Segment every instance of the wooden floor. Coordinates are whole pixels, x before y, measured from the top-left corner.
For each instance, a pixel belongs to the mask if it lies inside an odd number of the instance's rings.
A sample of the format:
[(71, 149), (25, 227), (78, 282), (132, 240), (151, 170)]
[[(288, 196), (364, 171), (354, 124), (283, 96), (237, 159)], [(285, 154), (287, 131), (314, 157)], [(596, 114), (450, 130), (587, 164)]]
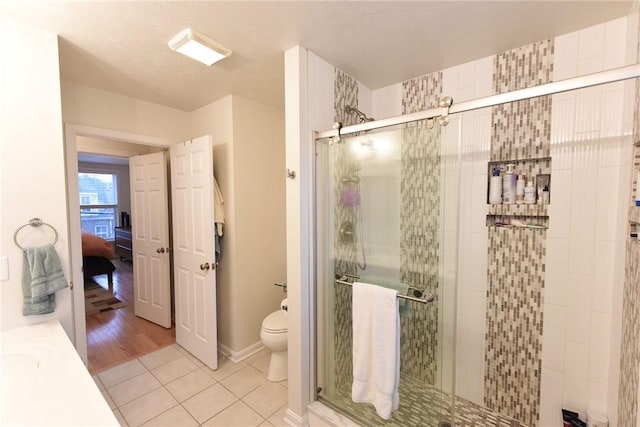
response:
[[(88, 369), (93, 374), (175, 343), (175, 327), (167, 329), (134, 315), (134, 302), (133, 275), (131, 263), (117, 260), (111, 260), (117, 266), (113, 276), (113, 287), (114, 295), (119, 299), (127, 302), (127, 306), (119, 309), (107, 311), (91, 315), (86, 317)], [(106, 289), (108, 284), (106, 275), (100, 275), (93, 279)]]

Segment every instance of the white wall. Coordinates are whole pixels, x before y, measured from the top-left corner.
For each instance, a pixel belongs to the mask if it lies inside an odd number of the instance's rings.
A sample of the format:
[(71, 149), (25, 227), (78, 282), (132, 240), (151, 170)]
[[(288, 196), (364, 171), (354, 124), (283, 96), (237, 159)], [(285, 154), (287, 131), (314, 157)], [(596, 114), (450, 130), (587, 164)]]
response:
[(112, 93), (67, 82), (62, 82), (62, 105), (64, 122), (148, 136), (162, 137), (176, 142), (187, 140), (192, 136), (190, 126), (190, 116), (188, 112)]
[[(552, 179), (553, 190), (547, 246), (547, 273), (545, 286), (542, 373), (541, 426), (561, 423), (560, 408), (567, 407), (580, 411), (591, 409), (607, 414), (612, 425), (616, 425), (621, 313), (622, 309), (621, 291), (623, 286), (626, 221), (630, 178), (632, 105), (624, 93), (633, 93), (628, 81), (553, 95), (551, 131)], [(626, 65), (627, 19), (623, 18), (559, 37), (555, 39), (554, 81)]]
[[(1, 225), (0, 256), (8, 256), (10, 280), (0, 282), (0, 290), (2, 330), (58, 317), (72, 341), (74, 336), (72, 323), (70, 289), (64, 289), (56, 293), (57, 308), (55, 314), (23, 317), (21, 284), (22, 252), (13, 243), (13, 232), (34, 217), (39, 217), (56, 228), (60, 239), (55, 247), (61, 259), (65, 276), (69, 279), (69, 248), (67, 238), (67, 208), (65, 186), (65, 172), (57, 38), (55, 34), (0, 18), (0, 50), (2, 54), (2, 63), (0, 79), (0, 139), (1, 143), (0, 154), (2, 180), (0, 197), (2, 206), (1, 214)], [(40, 246), (49, 242), (51, 238), (44, 227), (36, 229), (29, 227), (20, 233), (19, 240), (22, 245)]]

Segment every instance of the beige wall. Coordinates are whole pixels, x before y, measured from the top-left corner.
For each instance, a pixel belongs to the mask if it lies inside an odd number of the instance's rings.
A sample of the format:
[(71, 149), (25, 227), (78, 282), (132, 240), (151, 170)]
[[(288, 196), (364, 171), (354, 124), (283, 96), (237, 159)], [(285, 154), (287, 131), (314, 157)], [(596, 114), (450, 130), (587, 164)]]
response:
[(218, 323), (218, 340), (226, 349), (239, 353), (260, 341), (259, 334), (262, 321), (270, 312), (276, 310), (283, 295), (280, 288), (273, 286), (274, 281), (285, 281), (284, 216), (284, 115), (283, 111), (236, 96), (229, 96), (193, 112), (191, 126), (194, 137), (210, 133), (214, 138), (214, 173), (223, 193), (225, 204), (226, 225), (222, 245), (222, 256), (217, 273)]
[[(221, 264), (218, 273), (218, 318), (220, 342), (229, 349), (239, 353), (258, 343), (261, 323), (266, 315), (277, 309), (283, 293), (272, 283), (285, 280), (284, 111), (232, 95), (191, 113), (67, 82), (60, 83), (57, 35), (2, 20), (3, 40), (12, 40), (11, 44), (3, 42), (2, 93), (2, 191), (0, 195), (3, 208), (0, 218), (2, 226), (1, 255), (9, 258), (10, 280), (2, 284), (2, 329), (19, 326), (36, 319), (22, 317), (20, 278), (22, 260), (20, 251), (13, 243), (13, 231), (33, 217), (38, 216), (55, 226), (60, 237), (57, 248), (69, 278), (69, 256), (64, 151), (62, 122), (178, 141), (207, 134), (213, 135), (215, 174), (225, 196), (226, 224)], [(57, 315), (71, 337), (73, 329), (69, 291), (60, 291)], [(23, 161), (28, 158), (30, 168), (38, 174), (25, 173)], [(18, 41), (8, 35), (17, 33), (24, 34)], [(46, 192), (41, 183), (47, 183)]]
[[(6, 329), (43, 321), (50, 318), (59, 318), (68, 335), (73, 339), (72, 310), (69, 288), (56, 292), (57, 309), (54, 314), (24, 317), (22, 313), (22, 295), (21, 286), (22, 252), (13, 243), (13, 233), (31, 218), (39, 217), (56, 228), (59, 236), (56, 248), (63, 265), (64, 274), (69, 278), (69, 248), (67, 240), (67, 207), (65, 185), (65, 172), (57, 36), (51, 33), (0, 18), (0, 50), (2, 54), (0, 72), (0, 167), (2, 178), (0, 197), (1, 209), (1, 228), (0, 255), (9, 258), (9, 280), (0, 282), (1, 328)], [(34, 228), (28, 227), (19, 234), (19, 242), (24, 246), (40, 246), (54, 240), (45, 227)]]
[(239, 266), (233, 285), (232, 292), (235, 308), (232, 318), (233, 338), (230, 347), (235, 350), (244, 348), (258, 341), (262, 321), (270, 313), (278, 309), (280, 300), (285, 297), (281, 289), (272, 283), (286, 281), (285, 222), (285, 167), (284, 112), (234, 95), (233, 109), (234, 125), (234, 167), (235, 171), (234, 192), (235, 196), (236, 250)]

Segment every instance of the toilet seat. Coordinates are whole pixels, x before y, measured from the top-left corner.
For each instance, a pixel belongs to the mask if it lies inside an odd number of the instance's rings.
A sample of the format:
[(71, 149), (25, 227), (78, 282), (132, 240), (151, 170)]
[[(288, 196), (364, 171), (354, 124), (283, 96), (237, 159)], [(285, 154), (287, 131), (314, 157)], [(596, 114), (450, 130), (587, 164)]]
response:
[(288, 329), (286, 319), (282, 311), (279, 310), (268, 315), (263, 321), (262, 326), (263, 331), (272, 334), (283, 334), (288, 332)]

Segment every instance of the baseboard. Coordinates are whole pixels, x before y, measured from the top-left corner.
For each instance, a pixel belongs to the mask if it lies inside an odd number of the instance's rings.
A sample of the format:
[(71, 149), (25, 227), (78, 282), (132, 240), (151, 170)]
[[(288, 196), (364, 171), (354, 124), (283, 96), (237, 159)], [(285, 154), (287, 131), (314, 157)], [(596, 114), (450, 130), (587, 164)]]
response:
[(261, 341), (259, 341), (239, 351), (234, 351), (222, 343), (218, 343), (218, 351), (222, 354), (226, 356), (235, 363), (237, 363), (249, 357), (265, 348)]
[(284, 423), (292, 427), (307, 427), (309, 426), (306, 413), (301, 417), (294, 412), (290, 409), (287, 409), (285, 415), (284, 419)]

